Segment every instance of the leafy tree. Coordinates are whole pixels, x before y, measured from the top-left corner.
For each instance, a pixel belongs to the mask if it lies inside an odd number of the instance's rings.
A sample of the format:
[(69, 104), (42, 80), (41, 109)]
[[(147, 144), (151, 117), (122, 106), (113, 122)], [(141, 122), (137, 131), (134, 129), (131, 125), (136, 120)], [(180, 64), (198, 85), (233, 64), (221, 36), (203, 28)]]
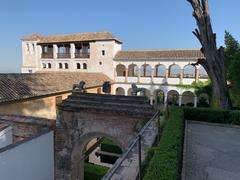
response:
[(227, 74), (228, 80), (230, 83), (230, 96), (232, 100), (233, 105), (237, 107), (240, 107), (240, 45), (236, 39), (228, 32), (226, 30), (225, 35), (225, 46), (226, 44), (225, 53), (225, 62), (227, 69)]

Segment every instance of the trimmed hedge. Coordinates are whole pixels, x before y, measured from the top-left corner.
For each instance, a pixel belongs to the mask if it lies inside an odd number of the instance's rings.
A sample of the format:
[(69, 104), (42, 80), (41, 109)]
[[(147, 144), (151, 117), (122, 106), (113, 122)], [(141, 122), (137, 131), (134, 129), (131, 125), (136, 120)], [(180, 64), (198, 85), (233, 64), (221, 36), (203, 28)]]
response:
[(107, 172), (109, 168), (101, 166), (88, 163), (85, 163), (84, 166), (84, 180), (101, 180), (102, 178)]
[(233, 124), (240, 125), (240, 111), (234, 111), (217, 109), (209, 108), (184, 108), (184, 118), (187, 120), (192, 120), (206, 122), (218, 123), (229, 124)]
[(157, 148), (155, 148), (154, 153), (154, 154), (147, 169), (146, 176), (145, 174), (144, 180), (155, 180), (159, 179), (164, 180), (175, 180), (180, 179), (183, 144), (184, 128), (184, 124), (183, 109), (175, 107), (171, 109), (169, 119), (166, 124), (165, 128), (164, 128), (162, 136)]
[(122, 151), (120, 147), (110, 140), (108, 139), (104, 139), (102, 143), (101, 144), (101, 150), (104, 151), (112, 153), (121, 154), (122, 154)]

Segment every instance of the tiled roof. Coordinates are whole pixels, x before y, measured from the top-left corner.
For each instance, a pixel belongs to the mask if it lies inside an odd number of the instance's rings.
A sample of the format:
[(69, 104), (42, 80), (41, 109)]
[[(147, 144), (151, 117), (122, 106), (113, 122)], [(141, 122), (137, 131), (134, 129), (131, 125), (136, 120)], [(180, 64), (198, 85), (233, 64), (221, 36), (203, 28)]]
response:
[(133, 51), (119, 51), (116, 55), (114, 59), (117, 60), (150, 60), (169, 59), (196, 59), (204, 57), (200, 50), (144, 50), (140, 51), (137, 50)]
[(23, 37), (22, 40), (26, 41), (35, 40), (39, 40), (38, 44), (44, 43), (48, 43), (67, 42), (73, 42), (88, 41), (107, 40), (114, 40), (120, 43), (122, 43), (121, 40), (120, 40), (111, 33), (109, 32), (87, 32), (85, 33), (72, 34), (56, 35), (48, 35), (34, 34), (27, 36)]
[(21, 74), (0, 74), (0, 103), (3, 102), (16, 100), (45, 95), (69, 91), (72, 89), (73, 84), (78, 84), (82, 80), (86, 82), (86, 88), (91, 87), (101, 86), (104, 81), (108, 81), (113, 82), (111, 79), (102, 73), (95, 73), (73, 72), (49, 72), (47, 73)]

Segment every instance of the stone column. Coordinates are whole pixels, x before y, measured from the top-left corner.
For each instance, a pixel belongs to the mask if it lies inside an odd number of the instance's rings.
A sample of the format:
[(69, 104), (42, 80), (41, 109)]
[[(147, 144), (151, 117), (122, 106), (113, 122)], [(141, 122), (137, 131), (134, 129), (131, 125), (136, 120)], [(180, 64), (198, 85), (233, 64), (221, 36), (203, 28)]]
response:
[(55, 43), (53, 46), (53, 58), (56, 59), (57, 58), (58, 48), (58, 47)]
[(151, 94), (150, 97), (150, 104), (153, 105), (154, 96)]
[(70, 47), (71, 59), (75, 58), (75, 45), (76, 44), (72, 43), (71, 42)]
[(179, 95), (179, 106), (183, 105), (182, 104), (182, 95)]
[(138, 69), (138, 83), (140, 83), (141, 73), (141, 69)]
[(168, 96), (166, 95), (164, 95), (164, 107), (168, 106), (167, 105), (168, 100)]
[(169, 69), (167, 68), (165, 73), (167, 73), (165, 75), (166, 83), (168, 83), (169, 71)]
[(116, 80), (117, 72), (116, 73), (116, 68), (114, 68), (114, 80)]
[(125, 74), (125, 82), (128, 82), (128, 69), (126, 67)]
[(199, 69), (196, 68), (195, 75), (195, 81), (197, 82), (199, 79)]
[(183, 79), (184, 69), (181, 69), (180, 74), (180, 84), (184, 83), (183, 82)]
[(151, 77), (151, 81), (152, 85), (154, 82), (154, 75), (155, 71), (154, 73), (155, 69), (156, 68), (152, 68)]
[(194, 106), (196, 109), (197, 105), (198, 97), (195, 95), (194, 100)]

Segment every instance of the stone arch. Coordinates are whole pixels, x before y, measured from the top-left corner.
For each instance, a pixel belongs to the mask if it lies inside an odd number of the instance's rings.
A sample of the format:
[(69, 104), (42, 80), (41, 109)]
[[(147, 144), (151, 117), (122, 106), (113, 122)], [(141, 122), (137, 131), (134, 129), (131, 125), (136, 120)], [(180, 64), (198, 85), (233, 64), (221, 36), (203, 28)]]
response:
[(131, 77), (137, 77), (138, 76), (138, 72), (139, 70), (137, 65), (135, 64), (130, 64), (128, 67), (128, 76)]
[(123, 76), (123, 78), (126, 74), (126, 67), (122, 64), (118, 64), (116, 67), (117, 76)]
[(115, 93), (116, 95), (120, 95), (124, 96), (125, 95), (125, 91), (122, 87), (118, 87), (117, 89), (116, 87), (116, 92)]
[(145, 89), (142, 93), (142, 91), (137, 94), (140, 96), (144, 96), (148, 98), (150, 98), (151, 93), (150, 90), (149, 90), (145, 88)]
[(178, 105), (179, 99), (179, 93), (175, 90), (170, 90), (169, 92), (168, 90), (167, 96), (167, 100), (169, 105)]
[(159, 89), (158, 89), (154, 91), (155, 100), (156, 104), (160, 104), (158, 105), (164, 104), (165, 94), (163, 90)]
[(84, 154), (87, 149), (86, 147), (91, 140), (102, 137), (107, 138), (111, 140), (115, 143), (120, 147), (122, 151), (124, 151), (126, 147), (124, 145), (123, 139), (121, 142), (121, 140), (107, 133), (101, 132), (90, 132), (92, 133), (88, 133), (82, 136), (81, 137), (79, 141), (77, 142), (73, 148), (71, 156), (72, 168), (72, 175), (71, 179), (83, 179), (84, 175), (84, 164), (85, 156)]
[(176, 64), (173, 64), (169, 66), (169, 77), (172, 78), (179, 78), (181, 73), (181, 67), (180, 66)]
[(141, 72), (141, 77), (151, 77), (152, 75), (152, 68), (149, 64), (145, 64), (143, 65), (142, 65), (140, 70)]
[(166, 73), (166, 66), (161, 64), (159, 64), (155, 66), (155, 74), (154, 72), (155, 77), (165, 77)]
[(193, 107), (194, 105), (194, 100), (195, 96), (193, 92), (189, 91), (185, 91), (184, 93), (183, 91), (182, 98), (182, 103), (180, 103), (186, 106), (190, 106)]
[(205, 93), (202, 93), (198, 95), (198, 101), (197, 106), (200, 107), (209, 107), (210, 105), (210, 100), (209, 95)]
[(203, 66), (200, 66), (198, 70), (199, 72), (199, 78), (206, 79), (208, 79), (208, 75), (206, 71)]
[(194, 65), (189, 64), (185, 66), (184, 65), (183, 73), (183, 77), (186, 78), (195, 78), (196, 71), (196, 67), (192, 66)]
[(132, 96), (132, 88), (129, 88), (127, 92), (128, 97), (129, 96)]

